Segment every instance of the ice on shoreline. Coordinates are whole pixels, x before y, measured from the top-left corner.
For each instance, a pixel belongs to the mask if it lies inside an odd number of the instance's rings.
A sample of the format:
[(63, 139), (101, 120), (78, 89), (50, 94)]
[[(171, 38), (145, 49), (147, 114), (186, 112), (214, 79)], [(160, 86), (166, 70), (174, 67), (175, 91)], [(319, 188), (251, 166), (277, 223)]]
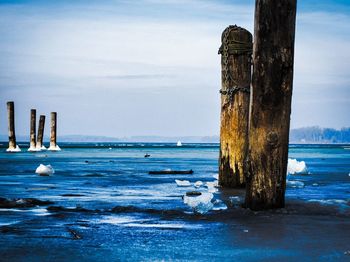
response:
[(41, 147), (37, 146), (36, 148), (40, 150), (40, 151), (44, 150), (48, 150), (47, 149), (43, 144)]
[(47, 149), (50, 151), (61, 151), (60, 147), (57, 145), (55, 146), (51, 146)]
[(198, 196), (184, 196), (183, 200), (185, 204), (192, 208), (195, 213), (204, 214), (211, 210), (214, 206), (213, 202), (212, 204), (213, 195), (214, 194), (210, 193), (205, 192)]
[(48, 176), (54, 174), (55, 171), (54, 170), (51, 165), (46, 165), (40, 164), (36, 169), (35, 173), (40, 174), (38, 175)]
[(30, 147), (30, 149), (29, 147), (27, 151), (30, 152), (37, 152), (41, 151), (41, 148), (35, 147)]
[(11, 149), (9, 148), (5, 151), (8, 152), (21, 152), (21, 150), (17, 144), (16, 147), (17, 148)]
[(206, 182), (206, 184), (205, 184), (208, 189), (209, 194), (210, 193), (214, 193), (218, 191), (218, 180), (216, 180), (212, 182)]
[(288, 160), (287, 173), (291, 175), (298, 174), (306, 174), (307, 172), (307, 167), (305, 162), (303, 161), (297, 161), (299, 160), (289, 158)]

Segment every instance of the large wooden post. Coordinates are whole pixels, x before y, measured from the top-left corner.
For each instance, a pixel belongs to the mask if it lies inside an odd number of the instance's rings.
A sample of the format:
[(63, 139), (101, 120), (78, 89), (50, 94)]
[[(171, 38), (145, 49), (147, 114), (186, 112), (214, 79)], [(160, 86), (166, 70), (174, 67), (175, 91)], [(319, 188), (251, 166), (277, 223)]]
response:
[(45, 115), (40, 115), (39, 122), (38, 131), (37, 142), (36, 147), (41, 150), (43, 147), (43, 138), (44, 134), (45, 120)]
[(9, 142), (8, 151), (11, 151), (16, 149), (16, 142), (15, 127), (15, 123), (14, 106), (14, 102), (12, 101), (8, 102), (7, 103), (8, 121), (8, 130)]
[(30, 116), (30, 146), (29, 150), (36, 150), (36, 111), (35, 109), (31, 109)]
[(287, 168), (291, 104), (293, 80), (294, 46), (295, 38), (296, 0), (256, 0), (255, 21), (252, 85), (253, 89), (249, 138), (249, 176), (247, 180), (246, 206), (254, 210), (258, 210), (284, 207), (285, 201), (286, 174)]
[(243, 187), (245, 184), (245, 178), (246, 172), (245, 163), (248, 150), (248, 135), (249, 109), (251, 74), (252, 35), (249, 31), (235, 25), (227, 27), (223, 32), (222, 37), (222, 45), (219, 50), (219, 54), (221, 54), (222, 75), (221, 104), (220, 148), (219, 169), (219, 182), (221, 186), (228, 187)]
[(57, 127), (57, 113), (55, 112), (51, 112), (51, 120), (50, 141), (50, 150), (55, 150), (57, 147), (56, 137)]

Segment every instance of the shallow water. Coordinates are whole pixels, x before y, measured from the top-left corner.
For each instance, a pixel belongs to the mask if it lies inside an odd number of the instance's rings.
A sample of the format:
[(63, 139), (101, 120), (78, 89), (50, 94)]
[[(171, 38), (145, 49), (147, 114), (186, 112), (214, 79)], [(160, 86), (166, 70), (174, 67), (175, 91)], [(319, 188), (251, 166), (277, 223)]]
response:
[[(298, 260), (343, 260), (350, 259), (350, 210), (350, 154), (349, 145), (290, 145), (289, 157), (305, 161), (309, 174), (288, 176), (290, 182), (286, 194), (286, 209), (265, 212), (252, 212), (238, 206), (244, 197), (242, 190), (213, 190), (214, 200), (221, 200), (228, 208), (224, 210), (212, 210), (205, 214), (195, 214), (192, 208), (184, 203), (182, 197), (186, 192), (195, 190), (207, 193), (206, 182), (214, 182), (218, 167), (218, 144), (186, 144), (182, 147), (170, 144), (147, 144), (99, 143), (95, 144), (60, 144), (62, 152), (25, 152), (26, 144), (19, 144), (24, 152), (11, 154), (5, 152), (6, 148), (0, 148), (0, 198), (33, 198), (52, 201), (52, 204), (30, 207), (0, 208), (0, 258), (10, 261), (30, 261), (85, 260), (98, 261), (121, 260), (129, 261), (140, 260), (179, 260), (230, 261), (234, 259), (255, 260)], [(180, 170), (193, 170), (195, 174), (177, 175), (149, 175), (148, 171), (165, 169)], [(46, 177), (35, 174), (35, 170), (41, 164), (51, 164), (55, 171), (54, 175)], [(191, 181), (192, 187), (178, 187), (174, 179)], [(195, 181), (202, 181), (204, 185), (198, 188), (192, 186)], [(146, 153), (151, 154), (149, 158), (143, 157)]]

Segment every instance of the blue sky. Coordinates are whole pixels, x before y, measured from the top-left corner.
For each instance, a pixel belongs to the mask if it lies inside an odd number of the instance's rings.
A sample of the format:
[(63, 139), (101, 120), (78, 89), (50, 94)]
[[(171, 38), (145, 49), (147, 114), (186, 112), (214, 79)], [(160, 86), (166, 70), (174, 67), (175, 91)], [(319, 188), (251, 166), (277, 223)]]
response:
[[(169, 136), (204, 135), (215, 135), (219, 133), (220, 96), (220, 57), (217, 53), (222, 30), (229, 24), (237, 24), (253, 32), (254, 1), (157, 0), (117, 1), (0, 1), (0, 120), (0, 134), (7, 134), (6, 101), (14, 99), (16, 108), (16, 132), (23, 135), (29, 132), (29, 110), (36, 107), (38, 114), (49, 115), (49, 111), (58, 111), (59, 134), (104, 135), (108, 136), (159, 135)], [(350, 67), (350, 2), (346, 1), (299, 0), (298, 4), (293, 101), (291, 127), (311, 126), (315, 125), (338, 128), (350, 125), (350, 77), (348, 72)]]

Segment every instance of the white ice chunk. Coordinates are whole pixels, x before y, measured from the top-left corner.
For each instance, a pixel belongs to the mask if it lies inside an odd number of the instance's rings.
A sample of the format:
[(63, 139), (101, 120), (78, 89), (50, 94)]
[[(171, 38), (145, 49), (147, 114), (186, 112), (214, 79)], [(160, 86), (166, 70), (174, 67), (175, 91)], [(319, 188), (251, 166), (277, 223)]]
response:
[(17, 144), (16, 147), (17, 148), (11, 149), (9, 148), (5, 151), (8, 152), (21, 152), (21, 150)]
[(213, 181), (215, 182), (206, 182), (206, 187), (208, 188), (208, 192), (210, 193), (214, 193), (218, 191), (218, 180)]
[(209, 187), (218, 187), (218, 180), (216, 180), (212, 182), (206, 182), (206, 185), (209, 189)]
[(51, 146), (47, 149), (50, 151), (61, 151), (60, 147), (57, 145), (55, 146)]
[(307, 173), (307, 169), (306, 164), (304, 161), (298, 161), (295, 159), (291, 159), (289, 158), (288, 160), (287, 173), (292, 175), (300, 173), (305, 174)]
[(217, 199), (213, 202), (213, 206), (212, 210), (218, 211), (219, 210), (225, 210), (227, 209), (227, 205), (222, 201), (218, 199)]
[(187, 180), (177, 180), (176, 178), (175, 183), (176, 181), (177, 186), (186, 187), (191, 186), (191, 183)]
[(293, 181), (287, 180), (286, 183), (288, 187), (297, 188), (303, 188), (305, 186), (303, 182), (301, 181)]
[(203, 193), (199, 196), (187, 196), (185, 195), (183, 199), (185, 204), (186, 204), (192, 208), (195, 213), (205, 214), (206, 213), (213, 208), (213, 204), (211, 201), (213, 198), (213, 194), (211, 193)]
[(54, 170), (51, 165), (46, 165), (40, 164), (37, 168), (35, 172), (36, 173), (40, 175), (50, 175), (54, 174), (55, 171)]
[(196, 181), (194, 184), (195, 187), (198, 188), (202, 186), (203, 184), (203, 182), (201, 181)]

